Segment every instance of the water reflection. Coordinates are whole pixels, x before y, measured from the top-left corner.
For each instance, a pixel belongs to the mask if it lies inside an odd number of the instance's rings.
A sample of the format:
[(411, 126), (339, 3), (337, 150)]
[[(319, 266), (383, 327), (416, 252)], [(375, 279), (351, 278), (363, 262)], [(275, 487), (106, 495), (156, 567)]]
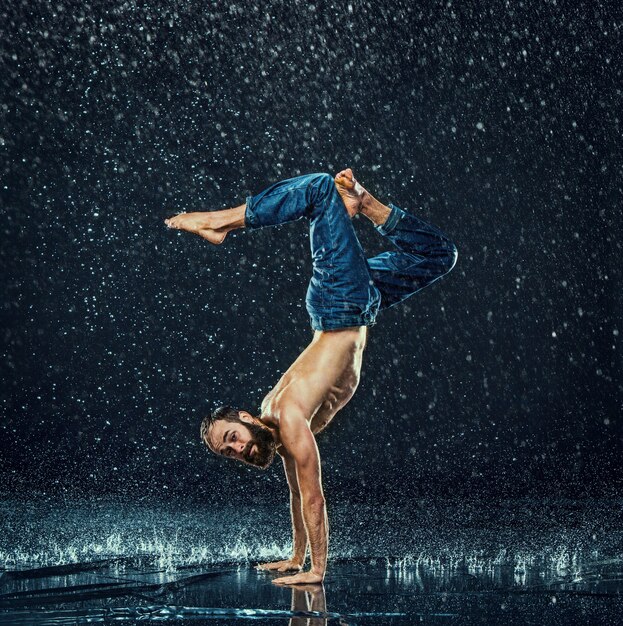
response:
[[(326, 593), (323, 585), (292, 586), (291, 609), (292, 613), (304, 613), (305, 615), (297, 615), (292, 617), (289, 622), (289, 626), (327, 626)], [(321, 614), (319, 615), (307, 615), (308, 613)]]

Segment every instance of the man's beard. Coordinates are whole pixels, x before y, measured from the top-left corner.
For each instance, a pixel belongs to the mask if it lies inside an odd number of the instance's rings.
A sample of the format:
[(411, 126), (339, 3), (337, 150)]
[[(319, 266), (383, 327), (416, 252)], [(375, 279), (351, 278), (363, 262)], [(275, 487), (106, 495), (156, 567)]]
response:
[[(276, 447), (272, 433), (266, 428), (254, 423), (244, 423), (249, 430), (252, 438), (245, 447), (243, 454), (246, 462), (261, 469), (267, 469), (273, 461), (276, 451)], [(254, 444), (256, 447), (256, 453), (251, 457), (249, 456)]]

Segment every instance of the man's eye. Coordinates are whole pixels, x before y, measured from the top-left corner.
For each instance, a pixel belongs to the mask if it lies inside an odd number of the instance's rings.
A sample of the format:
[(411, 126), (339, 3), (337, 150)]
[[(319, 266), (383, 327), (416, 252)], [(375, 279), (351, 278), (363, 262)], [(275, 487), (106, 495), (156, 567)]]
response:
[(236, 441), (237, 437), (237, 436), (235, 433), (231, 435), (233, 436), (231, 437), (232, 441)]

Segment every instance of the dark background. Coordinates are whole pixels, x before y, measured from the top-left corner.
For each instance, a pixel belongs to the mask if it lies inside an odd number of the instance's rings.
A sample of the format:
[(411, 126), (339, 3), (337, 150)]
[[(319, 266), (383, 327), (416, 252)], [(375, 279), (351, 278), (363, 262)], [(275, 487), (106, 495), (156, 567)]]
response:
[[(303, 299), (311, 271), (306, 222), (231, 235), (222, 247), (165, 228), (161, 220), (174, 212), (231, 207), (280, 178), (349, 166), (374, 195), (424, 216), (447, 231), (457, 243), (460, 261), (450, 275), (400, 306), (385, 312), (372, 329), (359, 391), (319, 440), (328, 496), (369, 501), (436, 494), (589, 495), (615, 493), (623, 470), (621, 322), (621, 20), (616, 3), (598, 2), (290, 2), (236, 3), (31, 1), (5, 3), (0, 14), (0, 197), (2, 217), (2, 391), (0, 435), (0, 482), (3, 492), (26, 497), (36, 493), (219, 500), (235, 497), (251, 503), (272, 493), (282, 501), (285, 484), (279, 466), (262, 473), (213, 458), (198, 441), (202, 414), (225, 402), (257, 412), (262, 399), (312, 337)], [(355, 225), (370, 256), (381, 250), (382, 241), (363, 218)]]

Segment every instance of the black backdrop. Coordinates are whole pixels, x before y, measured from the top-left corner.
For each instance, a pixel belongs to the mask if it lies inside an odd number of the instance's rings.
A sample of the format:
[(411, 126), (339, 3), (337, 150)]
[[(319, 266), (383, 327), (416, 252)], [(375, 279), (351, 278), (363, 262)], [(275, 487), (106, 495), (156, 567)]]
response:
[[(262, 474), (212, 458), (200, 445), (197, 426), (203, 413), (225, 402), (257, 412), (262, 398), (312, 337), (303, 301), (310, 270), (306, 222), (255, 232), (236, 232), (221, 248), (163, 227), (162, 218), (180, 210), (218, 209), (237, 204), (277, 179), (313, 171), (334, 172), (348, 165), (376, 196), (419, 213), (445, 229), (457, 242), (460, 260), (451, 275), (383, 316), (372, 330), (359, 392), (319, 439), (327, 488), (355, 499), (406, 492), (412, 496), (438, 493), (589, 494), (613, 492), (621, 471), (621, 187), (621, 21), (609, 3), (514, 2), (324, 3), (77, 2), (33, 0), (3, 5), (0, 28), (0, 132), (3, 283), (0, 481), (5, 492), (141, 495), (214, 498), (240, 488), (251, 502), (283, 482), (278, 468)], [(356, 220), (363, 246), (375, 255), (382, 243), (369, 224)]]

